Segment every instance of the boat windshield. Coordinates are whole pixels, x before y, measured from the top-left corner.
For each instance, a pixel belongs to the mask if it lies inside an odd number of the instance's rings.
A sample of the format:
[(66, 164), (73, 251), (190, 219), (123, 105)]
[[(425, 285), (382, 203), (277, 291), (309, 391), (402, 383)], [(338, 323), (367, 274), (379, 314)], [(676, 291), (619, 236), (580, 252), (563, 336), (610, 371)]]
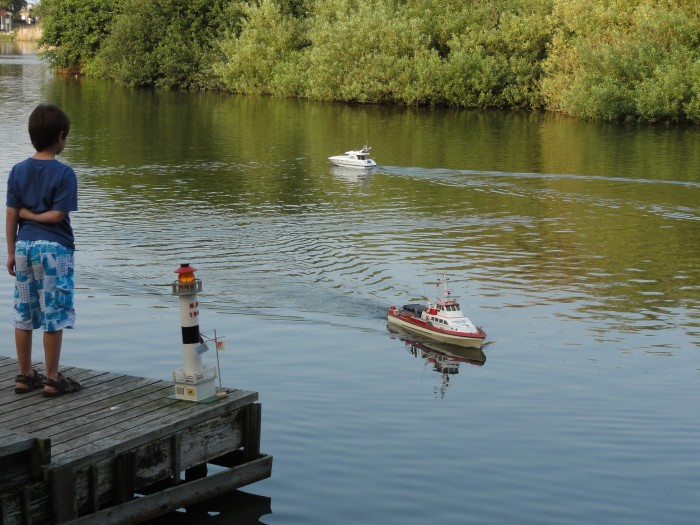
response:
[(445, 303), (441, 301), (438, 301), (437, 304), (438, 310), (449, 311), (458, 311), (460, 310), (459, 305), (454, 303), (450, 304)]

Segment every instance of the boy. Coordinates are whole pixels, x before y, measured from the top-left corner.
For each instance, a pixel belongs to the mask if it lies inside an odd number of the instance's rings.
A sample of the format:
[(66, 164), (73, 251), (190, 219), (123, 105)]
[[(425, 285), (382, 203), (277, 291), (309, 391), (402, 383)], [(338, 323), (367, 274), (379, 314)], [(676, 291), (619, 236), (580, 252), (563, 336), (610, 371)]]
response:
[[(74, 238), (68, 212), (77, 210), (77, 178), (72, 168), (55, 159), (63, 151), (71, 124), (66, 114), (55, 104), (39, 104), (30, 115), (28, 127), (30, 138), (36, 152), (33, 156), (15, 165), (10, 172), (7, 184), (6, 234), (8, 251), (7, 270), (15, 279), (13, 320), (19, 373), (15, 379), (15, 393), (28, 393), (43, 385), (43, 396), (56, 397), (65, 393), (78, 391), (81, 387), (80, 383), (59, 373), (58, 369), (64, 328), (73, 328), (75, 317), (73, 305), (73, 267)], [(45, 359), (45, 377), (32, 368), (32, 329), (43, 328), (43, 340)]]

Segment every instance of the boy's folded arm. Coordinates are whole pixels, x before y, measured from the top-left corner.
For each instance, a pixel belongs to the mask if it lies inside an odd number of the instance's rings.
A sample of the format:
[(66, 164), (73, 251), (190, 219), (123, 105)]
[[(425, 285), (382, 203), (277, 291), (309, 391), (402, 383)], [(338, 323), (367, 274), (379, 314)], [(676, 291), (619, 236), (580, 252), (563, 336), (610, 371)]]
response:
[(25, 208), (21, 208), (19, 214), (20, 218), (42, 223), (56, 223), (61, 222), (64, 218), (67, 212), (56, 210), (51, 210), (37, 214)]

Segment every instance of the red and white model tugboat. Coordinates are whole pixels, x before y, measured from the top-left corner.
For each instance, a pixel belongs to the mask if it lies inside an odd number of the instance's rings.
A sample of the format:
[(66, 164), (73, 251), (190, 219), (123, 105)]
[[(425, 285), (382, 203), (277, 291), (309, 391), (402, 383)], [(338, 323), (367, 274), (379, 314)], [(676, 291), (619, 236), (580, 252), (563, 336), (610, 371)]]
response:
[(389, 310), (387, 319), (389, 324), (395, 325), (416, 334), (441, 342), (462, 347), (479, 348), (483, 345), (486, 334), (481, 328), (477, 327), (464, 315), (456, 298), (451, 295), (453, 291), (448, 288), (447, 274), (443, 271), (443, 299), (436, 298), (435, 303), (428, 301), (424, 304), (408, 304), (401, 307), (391, 306)]

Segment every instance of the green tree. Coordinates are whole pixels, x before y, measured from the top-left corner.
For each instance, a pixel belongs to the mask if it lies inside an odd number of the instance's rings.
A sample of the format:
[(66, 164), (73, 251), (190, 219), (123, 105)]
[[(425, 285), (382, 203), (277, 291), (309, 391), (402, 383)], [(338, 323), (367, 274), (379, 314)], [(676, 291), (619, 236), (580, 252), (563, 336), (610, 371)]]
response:
[(307, 51), (308, 63), (308, 80), (307, 95), (315, 99), (355, 101), (368, 103), (393, 102), (410, 98), (421, 98), (420, 90), (414, 85), (430, 59), (426, 35), (421, 31), (418, 18), (408, 16), (402, 4), (378, 0), (331, 0), (316, 2), (314, 11), (309, 23), (308, 37), (311, 44)]
[(271, 0), (260, 0), (260, 2), (242, 5), (240, 11), (240, 24), (230, 30), (222, 40), (220, 47), (222, 54), (219, 61), (215, 65), (215, 71), (221, 77), (226, 88), (234, 92), (248, 94), (271, 94), (283, 96), (301, 96), (304, 90), (301, 80), (303, 73), (301, 51), (306, 44), (304, 37), (304, 20), (292, 16), (290, 2), (281, 3)]
[(120, 0), (41, 0), (41, 13), (42, 35), (39, 44), (45, 48), (43, 55), (53, 68), (79, 73), (84, 72), (96, 55), (103, 41), (109, 33), (114, 15), (118, 12), (121, 5)]
[(5, 0), (0, 2), (0, 8), (10, 12), (17, 18), (22, 9), (28, 6), (28, 2), (25, 0)]
[(506, 1), (500, 2), (489, 2), (456, 10), (451, 16), (453, 26), (458, 28), (443, 45), (448, 51), (444, 59), (444, 72), (438, 80), (444, 99), (451, 105), (466, 107), (541, 107), (539, 84), (542, 74), (541, 63), (546, 56), (551, 37), (550, 1), (530, 2)]
[(99, 67), (96, 72), (129, 86), (154, 86), (168, 88), (216, 88), (220, 86), (213, 72), (213, 64), (217, 61), (218, 53), (217, 41), (228, 27), (232, 27), (236, 22), (230, 18), (232, 11), (228, 5), (233, 3), (225, 0), (127, 0), (122, 10), (115, 19), (98, 57)]

